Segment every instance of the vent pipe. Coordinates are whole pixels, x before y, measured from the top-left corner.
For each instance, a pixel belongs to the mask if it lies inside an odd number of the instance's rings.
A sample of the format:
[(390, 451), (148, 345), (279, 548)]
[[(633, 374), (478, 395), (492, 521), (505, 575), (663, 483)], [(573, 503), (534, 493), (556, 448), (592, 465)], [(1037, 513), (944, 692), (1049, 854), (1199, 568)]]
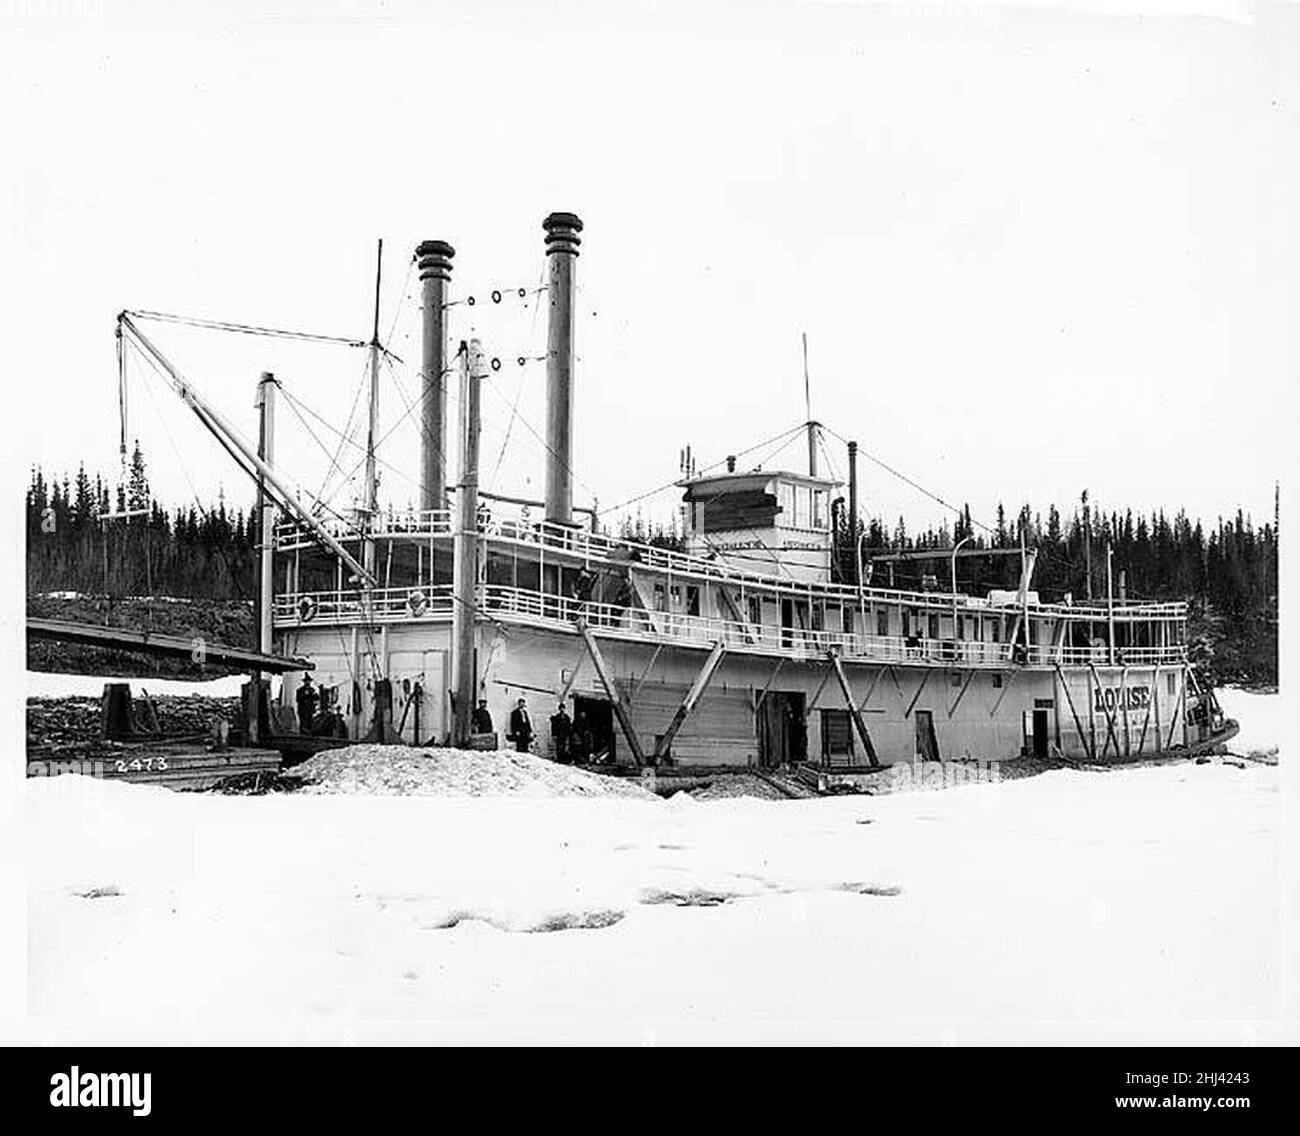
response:
[(576, 262), (583, 223), (574, 213), (555, 212), (543, 221), (548, 268), (549, 319), (547, 353), (547, 375), (545, 519), (551, 523), (572, 524), (573, 473), (572, 468), (574, 329), (574, 295)]
[(423, 241), (416, 249), (417, 265), (420, 279), (423, 328), (421, 363), (421, 428), (420, 510), (445, 510), (447, 506), (446, 431), (447, 394), (446, 300), (454, 248), (442, 240)]

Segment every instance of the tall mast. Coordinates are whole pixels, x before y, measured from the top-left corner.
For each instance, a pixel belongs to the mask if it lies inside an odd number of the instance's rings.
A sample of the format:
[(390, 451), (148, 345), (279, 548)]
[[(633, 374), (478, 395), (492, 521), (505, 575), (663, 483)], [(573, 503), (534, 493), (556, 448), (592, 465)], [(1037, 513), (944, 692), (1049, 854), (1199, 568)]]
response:
[(817, 443), (817, 423), (811, 418), (810, 385), (807, 350), (807, 336), (805, 331), (802, 335), (803, 362), (805, 385), (805, 398), (807, 418), (808, 464), (810, 476), (814, 477), (818, 476), (816, 447)]
[(373, 534), (377, 524), (377, 485), (376, 438), (378, 427), (379, 399), (379, 315), (383, 241), (378, 240), (376, 269), (374, 311), (372, 337), (369, 345), (370, 368), (369, 412), (365, 475), (365, 527), (366, 537), (363, 555), (363, 563), (368, 573), (373, 576), (375, 568), (375, 544)]

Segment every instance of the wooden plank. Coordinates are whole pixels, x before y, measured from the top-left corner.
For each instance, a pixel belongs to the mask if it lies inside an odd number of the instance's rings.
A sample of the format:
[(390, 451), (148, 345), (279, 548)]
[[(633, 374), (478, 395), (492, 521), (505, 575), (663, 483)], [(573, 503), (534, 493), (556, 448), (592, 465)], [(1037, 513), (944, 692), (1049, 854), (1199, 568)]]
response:
[(27, 635), (29, 639), (43, 639), (79, 643), (84, 645), (191, 659), (196, 651), (201, 649), (204, 664), (248, 670), (258, 669), (276, 673), (314, 669), (312, 661), (266, 654), (250, 649), (194, 637), (188, 638), (120, 628), (110, 628), (59, 620), (27, 619)]
[(831, 650), (829, 657), (844, 696), (853, 723), (872, 768), (879, 768), (879, 763), (875, 749), (864, 722), (858, 710), (837, 652)]
[(726, 652), (725, 642), (719, 640), (714, 646), (666, 730), (656, 743), (654, 755), (656, 760), (662, 757), (669, 752), (672, 742), (683, 724), (694, 709), (704, 691), (718, 669)]
[(595, 638), (585, 620), (579, 619), (575, 624), (587, 647), (594, 666), (611, 703), (613, 711), (636, 762), (639, 768), (646, 764), (645, 755), (637, 735), (632, 725), (628, 711), (617, 686), (604, 661)]

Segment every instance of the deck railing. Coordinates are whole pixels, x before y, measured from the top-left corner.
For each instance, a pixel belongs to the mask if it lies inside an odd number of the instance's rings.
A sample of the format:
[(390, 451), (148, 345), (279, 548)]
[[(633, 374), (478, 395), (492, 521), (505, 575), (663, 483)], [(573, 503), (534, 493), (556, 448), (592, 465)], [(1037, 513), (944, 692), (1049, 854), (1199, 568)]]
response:
[[(657, 643), (708, 646), (720, 641), (733, 650), (806, 659), (823, 658), (832, 648), (848, 659), (942, 666), (1006, 667), (1011, 665), (1052, 666), (1109, 665), (1109, 655), (1106, 647), (1077, 648), (1035, 644), (1025, 648), (1003, 643), (957, 639), (868, 635), (810, 628), (757, 625), (730, 619), (591, 602), (507, 586), (480, 585), (476, 603), (481, 615), (491, 620), (569, 629), (579, 617), (603, 635)], [(449, 585), (425, 588), (373, 589), (369, 595), (353, 590), (280, 595), (275, 598), (274, 615), (277, 628), (349, 624), (359, 622), (410, 622), (448, 620), (455, 606)], [(1186, 660), (1183, 646), (1122, 648), (1116, 661), (1128, 665), (1178, 664)]]
[[(847, 605), (902, 605), (946, 612), (953, 608), (953, 596), (937, 592), (915, 592), (815, 582), (799, 582), (774, 575), (748, 572), (708, 559), (564, 525), (485, 513), (480, 514), (478, 532), (490, 540), (520, 549), (537, 549), (542, 558), (550, 552), (579, 560), (587, 567), (603, 565), (648, 570), (686, 577), (700, 577), (743, 590), (747, 588), (813, 602)], [(446, 509), (383, 515), (376, 521), (373, 539), (453, 537), (455, 516)], [(1185, 618), (1187, 605), (1181, 602), (1133, 603), (1116, 603), (1113, 614), (1116, 621)], [(1104, 622), (1110, 614), (1104, 602), (1085, 605), (1030, 604), (1030, 612), (1078, 621)], [(283, 522), (275, 528), (276, 550), (281, 553), (316, 546), (315, 537), (298, 522)], [(968, 616), (1005, 610), (980, 597), (958, 596), (957, 611)], [(360, 541), (356, 527), (344, 519), (331, 518), (321, 521), (333, 536), (343, 542)]]

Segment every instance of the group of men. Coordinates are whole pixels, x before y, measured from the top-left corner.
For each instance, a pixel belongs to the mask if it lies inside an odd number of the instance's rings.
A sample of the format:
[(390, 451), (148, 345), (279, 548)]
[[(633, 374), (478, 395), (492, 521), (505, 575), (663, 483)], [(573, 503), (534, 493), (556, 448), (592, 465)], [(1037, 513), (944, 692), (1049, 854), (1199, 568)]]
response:
[[(549, 722), (555, 760), (562, 763), (580, 763), (607, 758), (608, 754), (594, 754), (594, 740), (592, 732), (582, 713), (578, 713), (576, 720), (570, 718), (564, 703), (560, 703)], [(336, 704), (325, 703), (318, 715), (322, 699), (308, 675), (298, 687), (296, 700), (300, 729), (303, 734), (346, 736), (346, 726)], [(507, 738), (519, 752), (530, 752), (536, 736), (525, 699), (521, 697), (510, 714)], [(471, 729), (478, 734), (492, 733), (494, 728), (486, 700), (481, 700), (471, 715)]]
[[(551, 716), (549, 722), (555, 760), (561, 763), (582, 763), (593, 759), (594, 740), (591, 729), (581, 712), (575, 720), (570, 718), (564, 703), (560, 703), (555, 714)], [(518, 752), (529, 752), (536, 737), (525, 699), (521, 697), (510, 714), (507, 738)], [(493, 724), (486, 700), (481, 700), (472, 715), (471, 725), (475, 733), (492, 733)]]

